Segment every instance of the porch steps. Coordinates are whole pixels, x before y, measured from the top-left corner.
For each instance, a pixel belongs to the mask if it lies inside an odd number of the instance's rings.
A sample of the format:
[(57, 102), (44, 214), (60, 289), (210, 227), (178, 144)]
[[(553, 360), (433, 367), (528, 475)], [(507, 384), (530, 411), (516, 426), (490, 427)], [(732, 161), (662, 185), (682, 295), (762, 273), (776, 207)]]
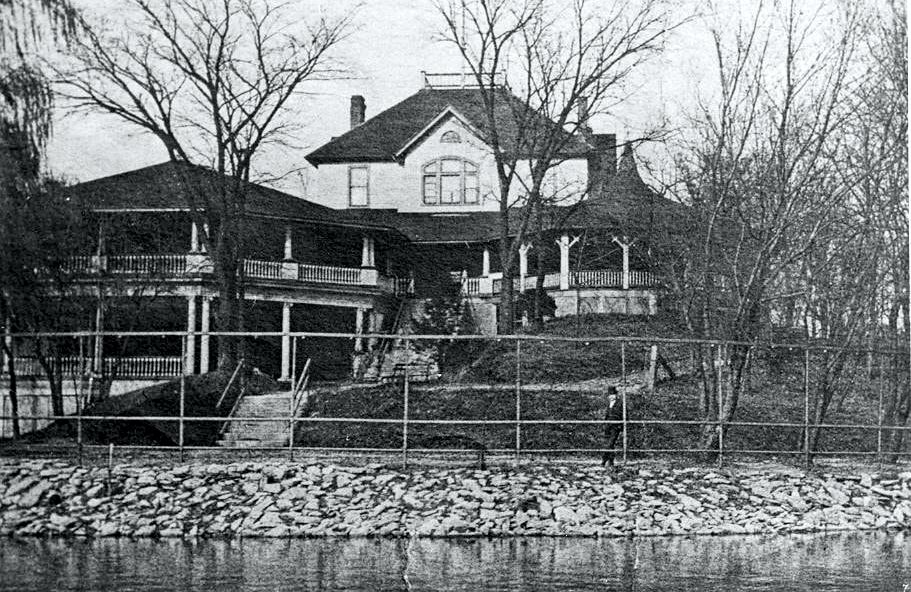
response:
[[(288, 419), (255, 421), (251, 420), (231, 420), (218, 443), (219, 446), (231, 448), (279, 447), (288, 446), (289, 424)], [(276, 417), (287, 418), (289, 414), (291, 391), (244, 396), (234, 413), (234, 417), (245, 418), (263, 418)]]
[(366, 381), (386, 381), (401, 377), (406, 370), (413, 380), (433, 380), (439, 377), (439, 369), (436, 359), (436, 352), (433, 347), (418, 352), (414, 342), (408, 342), (394, 336), (402, 336), (413, 332), (412, 325), (414, 317), (420, 313), (418, 301), (411, 298), (403, 299), (390, 329), (392, 336), (380, 343), (370, 358), (362, 378)]

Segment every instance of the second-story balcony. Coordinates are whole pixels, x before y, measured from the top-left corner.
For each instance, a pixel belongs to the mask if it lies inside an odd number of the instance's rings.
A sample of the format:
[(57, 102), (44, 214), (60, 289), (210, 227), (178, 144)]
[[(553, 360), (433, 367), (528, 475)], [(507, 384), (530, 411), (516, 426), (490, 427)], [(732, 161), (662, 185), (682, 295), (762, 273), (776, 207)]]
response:
[[(574, 270), (567, 273), (565, 279), (560, 272), (545, 274), (543, 287), (547, 290), (606, 289), (628, 290), (633, 289), (649, 289), (657, 287), (658, 283), (654, 274), (648, 271), (636, 270), (625, 271), (616, 269), (596, 269), (594, 270)], [(462, 292), (469, 296), (492, 296), (500, 294), (502, 290), (502, 273), (492, 273), (486, 276), (476, 277), (453, 278), (462, 284)], [(537, 284), (537, 275), (527, 275), (512, 279), (515, 291), (525, 291), (534, 290)]]
[[(123, 254), (104, 256), (73, 256), (66, 265), (64, 270), (75, 275), (100, 276), (108, 275), (119, 277), (150, 278), (169, 280), (206, 276), (214, 274), (214, 263), (211, 257), (203, 253), (187, 253), (183, 254)], [(376, 269), (307, 264), (294, 261), (271, 261), (246, 258), (243, 262), (243, 274), (248, 279), (307, 284), (355, 286), (373, 287), (392, 292), (394, 280), (381, 275)]]

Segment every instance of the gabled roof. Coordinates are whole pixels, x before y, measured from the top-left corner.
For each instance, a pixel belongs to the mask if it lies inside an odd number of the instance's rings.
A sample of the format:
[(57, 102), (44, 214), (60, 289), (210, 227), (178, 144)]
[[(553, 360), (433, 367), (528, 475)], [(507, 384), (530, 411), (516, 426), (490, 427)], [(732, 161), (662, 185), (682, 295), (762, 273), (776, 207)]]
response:
[[(486, 140), (490, 133), (481, 90), (476, 88), (423, 88), (418, 92), (311, 152), (306, 158), (314, 166), (333, 163), (396, 161), (396, 156), (448, 109), (458, 114)], [(526, 116), (535, 123), (530, 128), (544, 129), (555, 126), (553, 122), (536, 114), (504, 87), (498, 95), (495, 114), (501, 145), (506, 150), (517, 149), (519, 131), (517, 120)], [(584, 157), (591, 149), (581, 138), (568, 135), (564, 152), (566, 156)]]
[[(216, 187), (216, 183), (227, 179), (213, 170), (205, 167), (184, 163), (167, 162), (77, 184), (66, 189), (69, 196), (79, 200), (84, 206), (96, 211), (190, 211), (191, 204), (187, 193), (191, 191), (197, 192)], [(277, 218), (339, 226), (355, 226), (362, 227), (370, 225), (345, 211), (332, 209), (256, 183), (247, 183), (246, 211), (249, 215)]]

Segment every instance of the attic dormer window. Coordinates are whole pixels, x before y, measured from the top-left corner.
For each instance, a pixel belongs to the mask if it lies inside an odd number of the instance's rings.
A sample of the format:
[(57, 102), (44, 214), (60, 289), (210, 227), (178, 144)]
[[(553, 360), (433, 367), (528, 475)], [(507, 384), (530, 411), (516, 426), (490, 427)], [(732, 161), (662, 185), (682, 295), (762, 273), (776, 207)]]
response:
[(423, 166), (423, 182), (422, 191), (423, 203), (429, 205), (446, 205), (477, 204), (479, 200), (478, 166), (469, 161), (456, 158), (445, 158), (433, 161)]
[(451, 130), (443, 133), (440, 139), (440, 143), (460, 143), (461, 141), (460, 135), (455, 131)]

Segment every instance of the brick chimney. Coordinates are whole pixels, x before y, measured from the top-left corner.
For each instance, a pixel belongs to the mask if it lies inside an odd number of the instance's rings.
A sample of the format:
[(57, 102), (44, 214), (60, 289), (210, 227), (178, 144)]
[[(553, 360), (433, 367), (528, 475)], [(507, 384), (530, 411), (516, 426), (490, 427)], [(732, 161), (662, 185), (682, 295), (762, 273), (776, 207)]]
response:
[(607, 180), (616, 174), (616, 134), (591, 134), (588, 139), (593, 148), (587, 159), (587, 164), (590, 192), (590, 198), (596, 198), (601, 196), (602, 189)]
[(360, 95), (352, 95), (350, 101), (350, 127), (353, 128), (365, 122), (365, 116), (366, 106), (364, 97)]

